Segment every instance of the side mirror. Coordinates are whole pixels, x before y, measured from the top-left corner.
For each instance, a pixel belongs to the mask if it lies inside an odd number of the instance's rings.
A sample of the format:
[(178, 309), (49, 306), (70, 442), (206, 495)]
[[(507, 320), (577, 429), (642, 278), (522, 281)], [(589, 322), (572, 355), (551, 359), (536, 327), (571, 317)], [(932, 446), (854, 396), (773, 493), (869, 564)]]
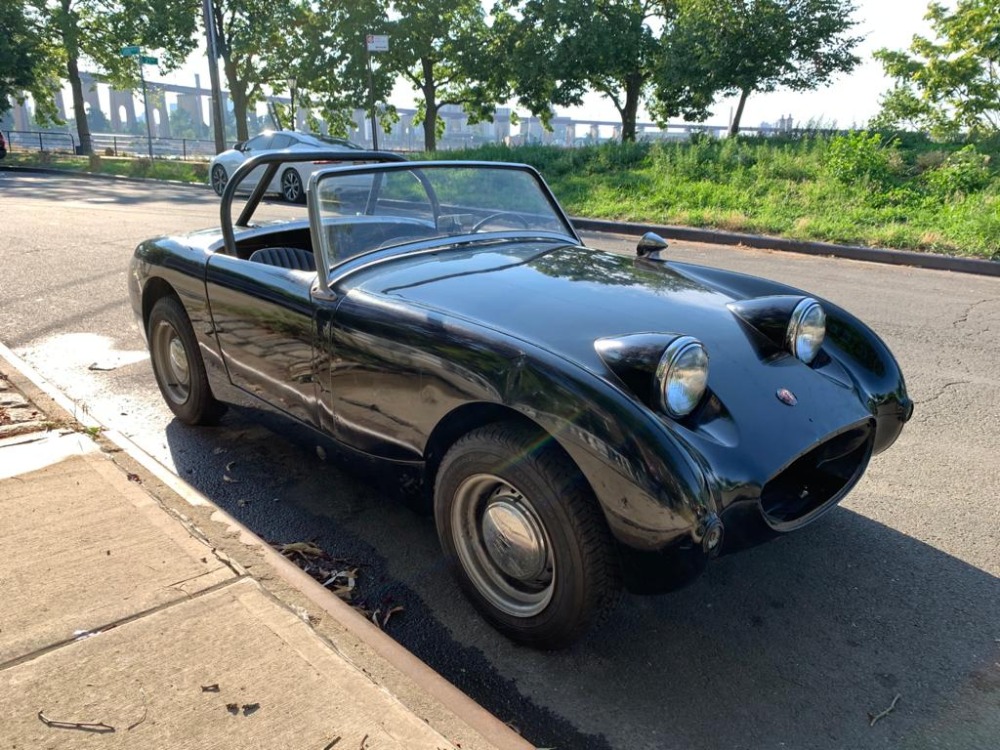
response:
[(660, 253), (668, 248), (668, 242), (657, 234), (653, 232), (647, 232), (641, 238), (637, 244), (636, 250), (638, 258), (644, 258), (652, 260), (665, 260), (661, 257)]
[(238, 142), (234, 143), (233, 149), (242, 152), (246, 151), (245, 145), (246, 147), (246, 142), (242, 142), (238, 141)]

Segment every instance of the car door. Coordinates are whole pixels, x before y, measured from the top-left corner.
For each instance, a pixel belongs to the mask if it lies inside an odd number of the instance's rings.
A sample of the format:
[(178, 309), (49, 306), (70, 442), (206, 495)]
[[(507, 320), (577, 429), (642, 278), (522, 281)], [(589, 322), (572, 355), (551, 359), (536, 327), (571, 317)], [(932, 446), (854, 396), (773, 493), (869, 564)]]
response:
[(233, 384), (268, 405), (313, 426), (317, 425), (316, 390), (316, 328), (312, 293), (316, 278), (315, 272), (298, 271), (237, 258), (220, 253), (212, 256), (208, 262), (206, 284), (215, 333), (226, 369)]
[[(273, 134), (267, 133), (263, 133), (247, 141), (243, 148), (241, 162), (267, 151), (271, 150), (271, 146), (273, 139)], [(243, 189), (252, 189), (259, 181), (262, 177), (265, 169), (264, 167), (259, 167), (252, 171), (250, 175), (240, 184)]]

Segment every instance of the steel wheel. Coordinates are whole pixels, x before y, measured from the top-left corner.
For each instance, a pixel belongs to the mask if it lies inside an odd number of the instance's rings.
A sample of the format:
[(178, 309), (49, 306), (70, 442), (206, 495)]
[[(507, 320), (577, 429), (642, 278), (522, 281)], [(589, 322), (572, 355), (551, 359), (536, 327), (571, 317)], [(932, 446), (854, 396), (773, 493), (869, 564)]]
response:
[(499, 610), (516, 617), (529, 617), (541, 613), (552, 599), (556, 572), (548, 533), (531, 503), (521, 492), (499, 477), (489, 474), (475, 474), (465, 479), (456, 491), (451, 511), (452, 528), (456, 530), (456, 549), (460, 563), (475, 586)]
[(304, 196), (304, 192), (301, 179), (297, 171), (291, 168), (285, 170), (281, 178), (281, 188), (282, 194), (285, 200), (292, 203), (299, 203), (303, 201)]
[(471, 602), (492, 625), (516, 642), (543, 648), (563, 648), (578, 639), (588, 628), (603, 619), (617, 603), (621, 587), (621, 575), (609, 530), (592, 490), (568, 455), (553, 441), (528, 424), (503, 422), (480, 427), (460, 438), (446, 453), (437, 472), (434, 494), (435, 522), (444, 553)]
[(225, 410), (225, 405), (216, 400), (211, 390), (193, 329), (185, 311), (178, 299), (169, 295), (158, 300), (151, 309), (147, 326), (147, 337), (154, 374), (165, 401), (173, 413), (182, 421), (189, 424), (211, 424), (217, 422)]
[(160, 319), (150, 331), (150, 352), (158, 372), (162, 374), (164, 395), (170, 402), (180, 405), (186, 403), (190, 395), (190, 371), (187, 354), (184, 349), (183, 343), (174, 327), (166, 319)]
[(213, 188), (217, 195), (221, 196), (229, 180), (228, 175), (224, 167), (221, 164), (217, 164), (213, 166), (211, 173), (211, 183)]

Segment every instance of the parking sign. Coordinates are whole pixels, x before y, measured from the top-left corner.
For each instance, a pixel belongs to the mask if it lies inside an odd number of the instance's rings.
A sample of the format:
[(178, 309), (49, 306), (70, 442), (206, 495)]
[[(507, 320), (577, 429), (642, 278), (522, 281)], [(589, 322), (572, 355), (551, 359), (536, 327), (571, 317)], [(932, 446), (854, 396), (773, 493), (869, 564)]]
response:
[(380, 35), (368, 34), (366, 37), (366, 43), (367, 51), (372, 52), (385, 52), (389, 50), (389, 35)]

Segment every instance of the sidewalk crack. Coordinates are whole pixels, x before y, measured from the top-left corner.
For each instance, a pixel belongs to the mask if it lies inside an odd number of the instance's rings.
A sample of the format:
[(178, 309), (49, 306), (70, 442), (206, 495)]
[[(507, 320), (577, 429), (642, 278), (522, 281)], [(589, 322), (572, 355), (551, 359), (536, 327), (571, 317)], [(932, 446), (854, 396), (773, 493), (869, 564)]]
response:
[(92, 626), (84, 634), (52, 643), (25, 654), (21, 655), (0, 663), (0, 672), (20, 665), (52, 652), (72, 645), (87, 638), (91, 638), (127, 624), (200, 598), (241, 582), (250, 576), (240, 575), (234, 578), (227, 579), (196, 593), (143, 610), (104, 624)]

